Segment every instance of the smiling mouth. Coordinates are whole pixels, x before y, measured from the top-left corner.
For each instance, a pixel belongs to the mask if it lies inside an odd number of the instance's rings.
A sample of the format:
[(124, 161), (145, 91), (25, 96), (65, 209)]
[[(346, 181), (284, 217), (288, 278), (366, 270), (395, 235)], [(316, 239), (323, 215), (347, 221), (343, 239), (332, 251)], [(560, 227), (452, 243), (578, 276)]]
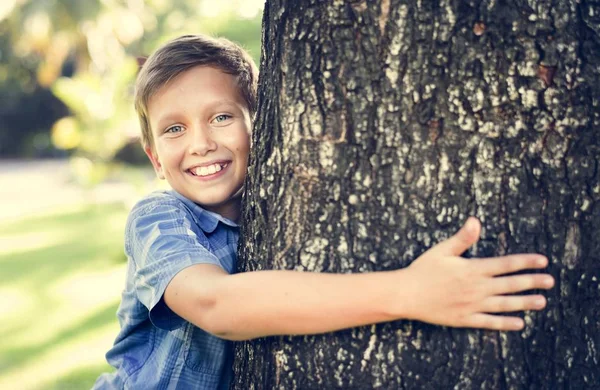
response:
[(193, 176), (202, 177), (206, 177), (214, 175), (219, 172), (226, 168), (230, 163), (226, 162), (224, 163), (217, 163), (206, 166), (195, 167), (188, 170)]

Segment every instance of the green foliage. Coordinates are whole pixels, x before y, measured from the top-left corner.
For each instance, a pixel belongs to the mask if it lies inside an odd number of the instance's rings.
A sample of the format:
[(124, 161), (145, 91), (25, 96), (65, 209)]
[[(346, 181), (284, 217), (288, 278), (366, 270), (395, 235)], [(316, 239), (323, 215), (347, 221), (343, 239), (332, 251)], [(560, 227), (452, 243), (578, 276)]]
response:
[[(137, 71), (136, 57), (146, 56), (167, 40), (182, 34), (204, 33), (228, 37), (246, 47), (257, 61), (260, 54), (261, 0), (235, 0), (227, 2), (216, 2), (212, 0), (153, 0), (149, 1), (99, 0), (4, 0), (0, 11), (0, 94), (11, 97), (8, 102), (20, 102), (23, 96), (35, 95), (48, 90), (52, 92), (54, 108), (47, 102), (37, 114), (24, 116), (19, 122), (29, 121), (25, 127), (13, 120), (14, 114), (24, 111), (22, 106), (6, 104), (0, 111), (0, 156), (11, 150), (29, 150), (35, 154), (35, 148), (7, 145), (34, 142), (34, 136), (18, 137), (14, 134), (46, 134), (50, 131), (50, 136), (38, 137), (36, 146), (45, 146), (50, 139), (55, 149), (87, 161), (94, 165), (107, 165), (122, 148), (138, 136), (139, 127), (132, 105), (133, 85)], [(36, 118), (47, 118), (38, 123)], [(68, 119), (56, 121), (64, 116)]]

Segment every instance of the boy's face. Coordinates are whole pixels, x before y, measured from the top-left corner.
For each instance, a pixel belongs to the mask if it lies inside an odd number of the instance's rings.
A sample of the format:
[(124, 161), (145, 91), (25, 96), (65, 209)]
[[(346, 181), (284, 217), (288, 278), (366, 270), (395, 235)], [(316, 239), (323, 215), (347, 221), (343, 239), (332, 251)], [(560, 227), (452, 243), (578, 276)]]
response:
[(207, 209), (234, 220), (238, 219), (242, 187), (246, 173), (250, 144), (251, 121), (247, 105), (240, 93), (236, 78), (216, 68), (208, 66), (197, 66), (180, 74), (159, 90), (150, 100), (148, 106), (149, 121), (152, 131), (154, 148), (147, 147), (146, 152), (151, 161), (159, 178), (166, 179), (172, 188), (184, 196)]

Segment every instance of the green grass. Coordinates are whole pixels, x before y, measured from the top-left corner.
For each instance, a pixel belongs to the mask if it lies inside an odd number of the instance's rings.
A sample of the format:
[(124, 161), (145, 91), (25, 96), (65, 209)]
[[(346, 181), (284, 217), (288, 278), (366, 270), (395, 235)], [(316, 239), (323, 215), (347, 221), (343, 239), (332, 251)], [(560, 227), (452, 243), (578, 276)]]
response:
[(3, 302), (0, 308), (0, 389), (89, 389), (100, 373), (112, 370), (104, 361), (104, 354), (110, 346), (119, 328), (115, 314), (125, 278), (125, 259), (123, 253), (123, 230), (127, 212), (122, 204), (81, 206), (46, 215), (11, 221), (0, 225), (0, 294)]

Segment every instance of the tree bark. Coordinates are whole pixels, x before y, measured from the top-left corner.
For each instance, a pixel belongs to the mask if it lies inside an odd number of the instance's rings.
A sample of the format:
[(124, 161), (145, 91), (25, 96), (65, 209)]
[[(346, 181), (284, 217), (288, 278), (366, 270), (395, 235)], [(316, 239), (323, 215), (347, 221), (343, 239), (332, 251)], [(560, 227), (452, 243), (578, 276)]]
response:
[(272, 0), (265, 5), (259, 106), (246, 191), (240, 262), (241, 270), (274, 269), (344, 273), (394, 269), (408, 266), (421, 252), (455, 232), (470, 214), (478, 216), (483, 225), (482, 239), (468, 255), (480, 257), (534, 251), (549, 256), (549, 271), (556, 279), (556, 287), (547, 293), (548, 307), (541, 312), (525, 312), (526, 329), (518, 333), (445, 328), (407, 320), (316, 336), (266, 338), (237, 344), (234, 388), (239, 389), (441, 389), (521, 389), (598, 388), (600, 384), (600, 42), (600, 4), (596, 1), (539, 0), (457, 1), (410, 1)]

